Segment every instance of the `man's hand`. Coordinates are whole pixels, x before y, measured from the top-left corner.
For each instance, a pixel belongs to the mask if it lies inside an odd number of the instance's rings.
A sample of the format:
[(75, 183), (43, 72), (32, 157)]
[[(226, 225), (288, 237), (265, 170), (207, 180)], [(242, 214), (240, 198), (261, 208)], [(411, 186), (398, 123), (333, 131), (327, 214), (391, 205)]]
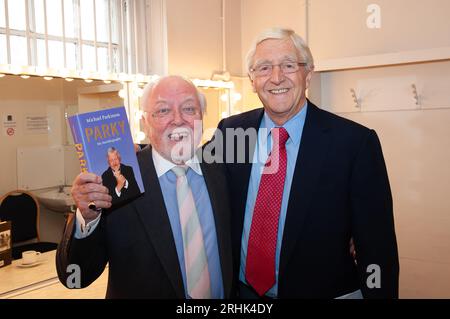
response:
[(98, 217), (99, 212), (88, 208), (89, 203), (94, 202), (97, 208), (107, 208), (111, 207), (112, 198), (109, 194), (108, 189), (102, 185), (102, 178), (92, 173), (80, 173), (73, 182), (71, 192), (72, 197), (86, 222), (87, 223)]
[(119, 191), (117, 192), (121, 192), (122, 188), (124, 187), (126, 182), (126, 178), (121, 174), (117, 174), (119, 175), (115, 175), (117, 183), (116, 189)]

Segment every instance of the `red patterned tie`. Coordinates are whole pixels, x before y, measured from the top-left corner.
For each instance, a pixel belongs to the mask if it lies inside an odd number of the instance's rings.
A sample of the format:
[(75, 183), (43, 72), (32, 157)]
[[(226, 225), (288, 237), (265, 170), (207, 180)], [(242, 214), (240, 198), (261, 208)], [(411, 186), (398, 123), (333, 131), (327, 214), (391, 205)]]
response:
[(253, 214), (247, 250), (246, 271), (246, 280), (256, 291), (260, 296), (264, 295), (275, 283), (275, 255), (278, 229), (279, 217), (285, 181), (287, 161), (287, 156), (285, 144), (289, 136), (285, 128), (277, 128), (272, 129), (273, 143), (272, 151), (265, 164), (259, 187)]

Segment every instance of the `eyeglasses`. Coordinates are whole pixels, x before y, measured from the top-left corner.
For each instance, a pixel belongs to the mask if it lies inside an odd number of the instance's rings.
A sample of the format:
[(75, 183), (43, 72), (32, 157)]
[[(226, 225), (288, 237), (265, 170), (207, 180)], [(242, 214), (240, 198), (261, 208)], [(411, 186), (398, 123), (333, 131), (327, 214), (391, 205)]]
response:
[(253, 68), (249, 69), (251, 70), (249, 71), (257, 77), (260, 77), (267, 76), (271, 75), (274, 67), (279, 66), (283, 74), (288, 74), (297, 72), (300, 68), (300, 66), (304, 66), (308, 63), (300, 62), (283, 62), (279, 64), (262, 64), (258, 65)]
[[(143, 113), (149, 114), (153, 117), (156, 118), (165, 119), (174, 118), (175, 114), (175, 110), (173, 108), (167, 107), (160, 107), (159, 109), (151, 113), (147, 112)], [(197, 115), (200, 114), (200, 108), (195, 106), (188, 105), (180, 108), (180, 113), (183, 118), (189, 118)]]

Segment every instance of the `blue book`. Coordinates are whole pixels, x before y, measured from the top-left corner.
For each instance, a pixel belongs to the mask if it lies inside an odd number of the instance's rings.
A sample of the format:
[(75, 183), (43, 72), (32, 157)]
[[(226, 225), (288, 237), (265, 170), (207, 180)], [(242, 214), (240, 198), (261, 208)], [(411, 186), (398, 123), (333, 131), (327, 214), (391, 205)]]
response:
[(107, 187), (112, 198), (112, 209), (117, 205), (133, 199), (143, 193), (144, 189), (133, 141), (125, 108), (120, 107), (85, 113), (77, 114), (68, 118), (69, 125), (74, 139), (77, 154), (82, 172), (90, 172), (102, 177), (102, 184)]

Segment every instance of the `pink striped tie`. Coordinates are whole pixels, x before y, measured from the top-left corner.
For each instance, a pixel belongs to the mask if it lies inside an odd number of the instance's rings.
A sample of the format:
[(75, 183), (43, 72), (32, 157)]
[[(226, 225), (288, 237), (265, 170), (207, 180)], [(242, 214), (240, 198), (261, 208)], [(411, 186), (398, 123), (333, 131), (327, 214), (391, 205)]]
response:
[(183, 241), (188, 295), (194, 299), (204, 299), (211, 298), (210, 278), (202, 231), (192, 192), (187, 180), (186, 173), (187, 167), (183, 166), (177, 166), (171, 169), (177, 177), (176, 188), (177, 197)]

